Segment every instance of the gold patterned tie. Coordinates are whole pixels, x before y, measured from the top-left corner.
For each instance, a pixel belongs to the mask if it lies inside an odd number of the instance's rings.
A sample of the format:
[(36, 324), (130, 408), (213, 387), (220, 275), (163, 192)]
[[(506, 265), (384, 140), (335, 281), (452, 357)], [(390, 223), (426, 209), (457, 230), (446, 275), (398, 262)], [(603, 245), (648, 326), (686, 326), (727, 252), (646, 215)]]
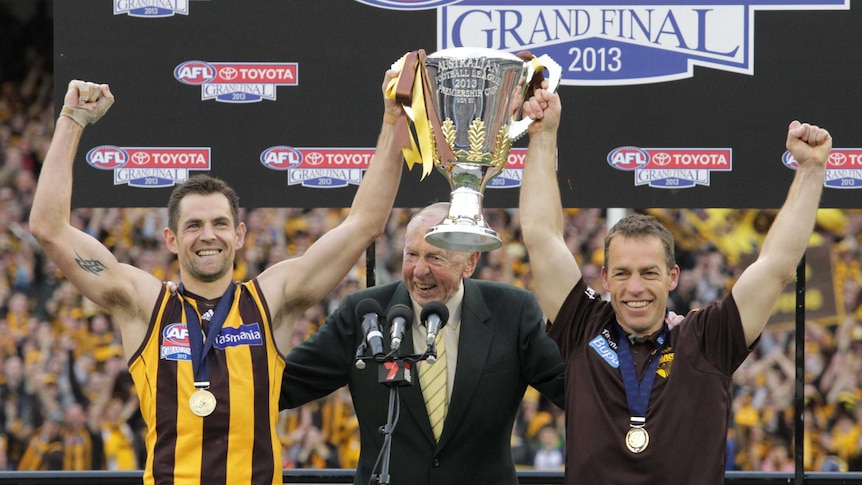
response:
[(419, 379), (434, 437), (438, 442), (442, 432), (448, 406), (447, 391), (447, 375), (445, 346), (441, 333), (437, 333), (435, 340), (437, 359), (434, 364), (422, 363), (419, 374)]

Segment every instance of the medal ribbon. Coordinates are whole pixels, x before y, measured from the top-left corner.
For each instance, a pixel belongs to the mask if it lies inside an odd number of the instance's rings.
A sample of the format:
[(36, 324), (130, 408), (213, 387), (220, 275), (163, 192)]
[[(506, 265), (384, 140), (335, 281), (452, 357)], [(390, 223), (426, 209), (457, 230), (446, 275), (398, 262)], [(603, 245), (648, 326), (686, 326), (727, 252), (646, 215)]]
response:
[(202, 327), (198, 313), (192, 306), (189, 300), (184, 293), (184, 287), (181, 282), (177, 290), (183, 297), (190, 343), (192, 363), (196, 388), (209, 388), (209, 371), (206, 357), (213, 346), (215, 338), (222, 328), (233, 302), (235, 293), (235, 283), (231, 282), (215, 308), (208, 330), (205, 343), (204, 341)]
[(620, 369), (625, 389), (632, 425), (640, 426), (644, 424), (651, 392), (654, 383), (660, 355), (667, 343), (669, 332), (666, 325), (657, 340), (657, 349), (650, 355), (644, 375), (641, 381), (638, 380), (633, 358), (631, 354), (629, 341), (625, 332), (619, 324), (616, 324)]

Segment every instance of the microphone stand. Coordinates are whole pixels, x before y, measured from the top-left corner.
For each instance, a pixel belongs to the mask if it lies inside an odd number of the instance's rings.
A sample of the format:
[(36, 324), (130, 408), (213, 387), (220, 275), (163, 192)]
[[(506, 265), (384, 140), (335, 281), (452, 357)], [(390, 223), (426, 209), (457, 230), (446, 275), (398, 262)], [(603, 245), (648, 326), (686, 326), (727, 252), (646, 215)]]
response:
[[(400, 401), (399, 384), (389, 385), (390, 390), (386, 425), (380, 430), (384, 437), (383, 445), (381, 449), (382, 461), (381, 470), (378, 476), (378, 483), (381, 485), (388, 485), (390, 479), (389, 472), (392, 437), (400, 412)], [(397, 417), (394, 411), (397, 402), (399, 410)], [(372, 479), (374, 476), (372, 469)]]
[(378, 430), (384, 435), (383, 445), (374, 468), (381, 464), (380, 474), (375, 475), (372, 468), (371, 483), (376, 477), (378, 485), (389, 485), (390, 476), (389, 472), (392, 437), (400, 415), (400, 395), (399, 388), (404, 385), (413, 385), (413, 371), (417, 362), (430, 359), (433, 364), (436, 358), (436, 348), (432, 342), (424, 353), (401, 357), (397, 356), (397, 351), (391, 351), (386, 356), (378, 357), (361, 355), (366, 350), (362, 344), (357, 351), (356, 367), (363, 370), (366, 366), (364, 361), (371, 360), (379, 363), (378, 382), (389, 387), (389, 399), (387, 413), (387, 423)]

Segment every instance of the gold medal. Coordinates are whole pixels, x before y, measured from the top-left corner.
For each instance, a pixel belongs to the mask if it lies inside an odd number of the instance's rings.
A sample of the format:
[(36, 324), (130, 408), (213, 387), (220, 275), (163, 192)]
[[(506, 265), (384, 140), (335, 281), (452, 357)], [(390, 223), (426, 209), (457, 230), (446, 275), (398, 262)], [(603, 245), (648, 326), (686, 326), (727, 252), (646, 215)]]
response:
[(189, 400), (189, 405), (192, 412), (197, 415), (203, 417), (210, 415), (215, 409), (217, 402), (215, 396), (209, 391), (205, 389), (199, 389), (194, 393), (193, 393)]
[(643, 426), (637, 427), (632, 426), (627, 433), (625, 439), (627, 448), (633, 453), (641, 453), (646, 449), (649, 443), (649, 435)]

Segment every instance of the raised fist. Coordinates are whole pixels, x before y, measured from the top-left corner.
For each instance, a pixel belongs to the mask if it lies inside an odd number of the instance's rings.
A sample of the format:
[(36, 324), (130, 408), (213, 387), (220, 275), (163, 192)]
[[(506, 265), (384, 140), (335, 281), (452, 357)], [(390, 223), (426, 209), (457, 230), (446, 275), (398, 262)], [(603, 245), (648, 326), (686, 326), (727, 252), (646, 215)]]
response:
[(83, 127), (96, 122), (103, 116), (114, 102), (114, 97), (107, 84), (97, 84), (73, 79), (69, 84), (60, 115), (68, 117)]

